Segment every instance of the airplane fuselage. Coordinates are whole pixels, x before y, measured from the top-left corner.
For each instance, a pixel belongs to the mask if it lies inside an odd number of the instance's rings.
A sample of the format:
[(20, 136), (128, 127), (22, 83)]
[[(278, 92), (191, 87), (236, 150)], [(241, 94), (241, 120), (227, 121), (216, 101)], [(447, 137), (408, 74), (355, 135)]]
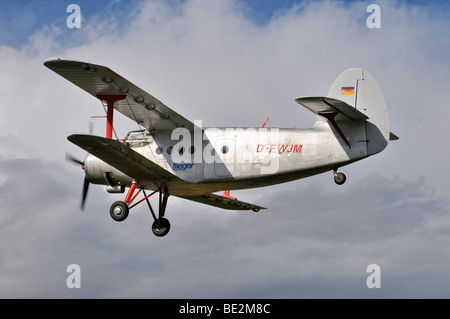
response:
[[(133, 138), (131, 131), (124, 141), (135, 151), (187, 182), (192, 183), (189, 193), (178, 192), (175, 187), (171, 192), (175, 195), (205, 194), (225, 189), (240, 189), (265, 186), (294, 180), (329, 171), (367, 157), (367, 140), (360, 126), (365, 125), (363, 121), (353, 121), (343, 125), (343, 131), (349, 133), (351, 146), (346, 146), (326, 120), (318, 120), (311, 129), (245, 128), (208, 128), (194, 132), (183, 130), (176, 132), (134, 132), (137, 138)], [(109, 185), (118, 191), (124, 189), (116, 186), (129, 187), (133, 179), (88, 153), (85, 163), (86, 176), (91, 183)], [(156, 189), (162, 185), (151, 180), (139, 179), (140, 186), (149, 189)], [(355, 136), (354, 132), (362, 132), (359, 136)]]

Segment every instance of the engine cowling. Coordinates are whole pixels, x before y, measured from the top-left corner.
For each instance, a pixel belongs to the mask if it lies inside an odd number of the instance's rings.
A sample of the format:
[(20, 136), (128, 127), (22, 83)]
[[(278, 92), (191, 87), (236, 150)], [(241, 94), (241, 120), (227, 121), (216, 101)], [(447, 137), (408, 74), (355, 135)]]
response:
[(127, 175), (96, 157), (90, 154), (87, 154), (84, 163), (84, 168), (86, 177), (90, 183), (111, 186), (107, 190), (108, 192), (123, 193), (125, 187), (131, 185), (133, 179)]

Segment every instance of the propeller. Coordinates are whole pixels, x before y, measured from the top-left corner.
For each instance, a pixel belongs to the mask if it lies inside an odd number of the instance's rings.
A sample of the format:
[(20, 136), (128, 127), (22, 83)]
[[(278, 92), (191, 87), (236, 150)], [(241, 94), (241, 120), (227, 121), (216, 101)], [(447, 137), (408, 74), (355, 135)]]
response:
[(84, 165), (84, 162), (79, 160), (80, 159), (78, 159), (67, 153), (66, 154), (66, 160), (71, 161), (78, 164), (82, 165), (82, 169)]
[[(85, 176), (83, 184), (82, 195), (81, 203), (80, 206), (80, 210), (84, 211), (85, 204), (89, 187), (90, 183), (86, 176)], [(85, 162), (80, 160), (73, 156), (67, 153), (66, 154), (66, 160), (80, 165), (83, 170), (85, 169)], [(92, 135), (94, 130), (94, 123), (91, 121), (89, 121), (89, 134)], [(91, 117), (94, 118), (96, 117)]]
[(90, 182), (89, 182), (87, 178), (85, 177), (83, 186), (82, 199), (81, 201), (80, 210), (84, 211), (84, 208), (87, 195), (89, 187)]
[[(82, 192), (82, 197), (81, 201), (80, 210), (84, 211), (84, 208), (90, 182), (85, 176), (84, 180)], [(66, 154), (66, 160), (70, 161), (77, 164), (81, 165), (81, 167), (84, 171), (84, 162), (78, 159), (67, 153)]]

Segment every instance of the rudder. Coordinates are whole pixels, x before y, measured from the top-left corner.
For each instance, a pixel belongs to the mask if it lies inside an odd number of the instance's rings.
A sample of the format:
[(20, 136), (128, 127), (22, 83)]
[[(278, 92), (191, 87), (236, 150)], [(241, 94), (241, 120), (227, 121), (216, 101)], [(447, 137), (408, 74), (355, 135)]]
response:
[(381, 152), (387, 145), (390, 138), (389, 122), (387, 108), (382, 92), (378, 84), (372, 75), (367, 71), (361, 68), (352, 68), (346, 70), (339, 75), (332, 85), (326, 96), (341, 100), (354, 107), (359, 111), (367, 115), (369, 119), (366, 122), (367, 152), (368, 156)]

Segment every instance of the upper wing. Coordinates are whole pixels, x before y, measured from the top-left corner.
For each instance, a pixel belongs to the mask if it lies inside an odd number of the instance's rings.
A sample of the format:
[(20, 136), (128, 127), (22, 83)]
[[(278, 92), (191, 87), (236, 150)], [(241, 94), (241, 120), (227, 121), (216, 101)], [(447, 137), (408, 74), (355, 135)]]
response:
[(194, 130), (195, 126), (193, 123), (174, 111), (152, 96), (107, 67), (90, 63), (59, 58), (49, 58), (44, 63), (44, 65), (89, 93), (95, 97), (98, 95), (126, 95), (126, 99), (118, 101), (114, 104), (115, 109), (135, 121), (149, 130), (170, 131), (178, 127), (184, 127), (189, 130)]
[(354, 107), (350, 105), (343, 101), (337, 99), (326, 97), (305, 97), (301, 98), (297, 98), (295, 101), (302, 105), (316, 114), (320, 115), (330, 113), (339, 113), (334, 117), (335, 121), (352, 120), (365, 120), (369, 118)]

